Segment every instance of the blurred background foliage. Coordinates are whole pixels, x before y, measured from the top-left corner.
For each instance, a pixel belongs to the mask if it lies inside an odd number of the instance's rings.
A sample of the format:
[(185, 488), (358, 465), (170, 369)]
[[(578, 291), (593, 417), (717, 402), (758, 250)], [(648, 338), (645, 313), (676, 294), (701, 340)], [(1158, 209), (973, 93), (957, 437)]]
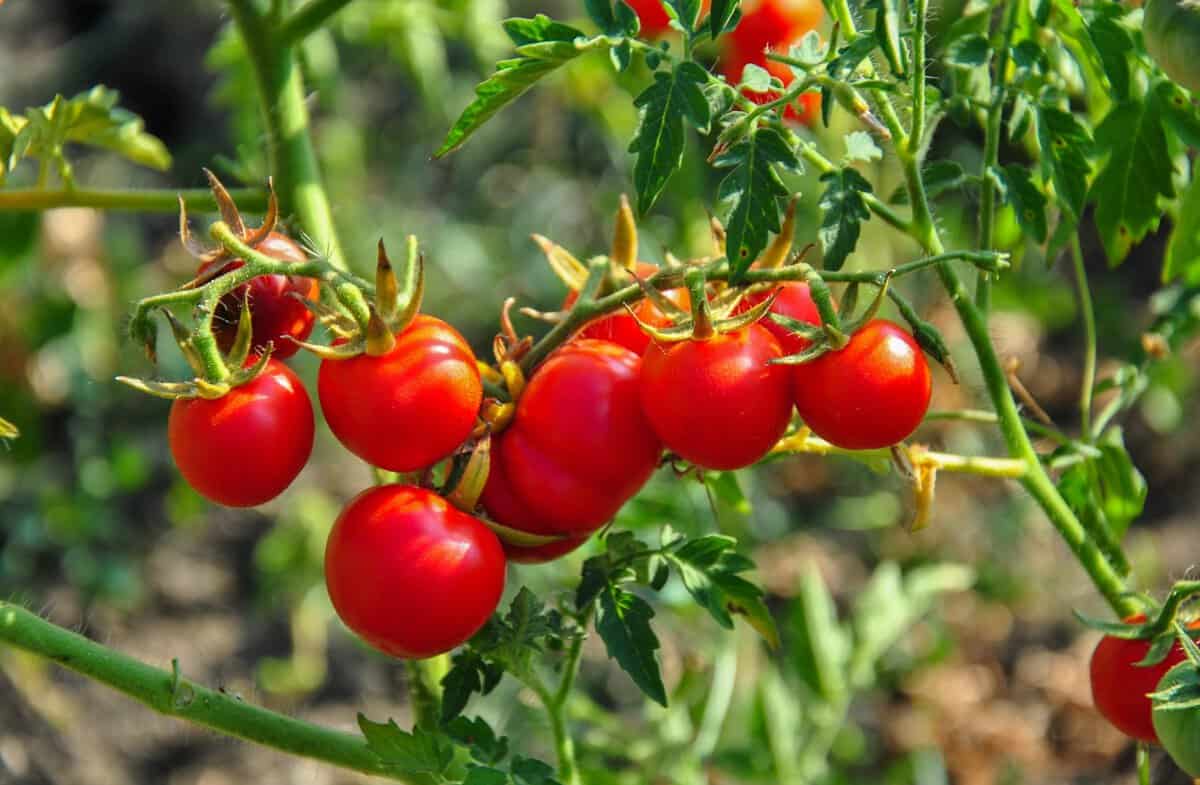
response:
[[(914, 785), (1129, 781), (1133, 749), (1090, 710), (1085, 660), (1095, 638), (1071, 621), (1072, 607), (1100, 613), (1101, 605), (1064, 547), (1026, 499), (1005, 484), (943, 476), (932, 526), (918, 534), (905, 533), (912, 502), (901, 479), (849, 461), (793, 458), (703, 483), (664, 471), (616, 522), (653, 538), (658, 526), (733, 534), (755, 558), (786, 643), (771, 655), (744, 629), (725, 635), (673, 584), (657, 617), (672, 708), (650, 708), (599, 647), (590, 645), (573, 711), (588, 783), (864, 782)], [(324, 538), (342, 503), (372, 479), (322, 428), (314, 459), (289, 492), (257, 511), (227, 511), (201, 501), (174, 473), (163, 438), (167, 405), (112, 383), (115, 374), (149, 372), (138, 350), (123, 339), (124, 316), (133, 300), (190, 278), (195, 262), (178, 246), (175, 216), (66, 210), (0, 214), (0, 414), (20, 427), (21, 438), (0, 444), (0, 595), (20, 599), (131, 653), (161, 662), (178, 655), (190, 673), (256, 700), (345, 727), (355, 714), (406, 717), (398, 668), (362, 647), (334, 621), (320, 576)], [(303, 47), (314, 133), (346, 254), (365, 273), (378, 240), (418, 233), (429, 263), (426, 310), (453, 322), (481, 352), (491, 343), (502, 297), (550, 310), (564, 294), (528, 236), (543, 233), (582, 256), (605, 252), (618, 195), (631, 187), (632, 91), (648, 77), (636, 68), (614, 80), (605, 58), (585, 58), (533, 92), (446, 161), (430, 157), (477, 82), (509, 48), (498, 20), (542, 11), (570, 22), (583, 10), (562, 0), (359, 0)], [(74, 156), (76, 182), (92, 187), (199, 187), (207, 165), (231, 183), (260, 184), (266, 177), (256, 99), (240, 42), (214, 0), (146, 4), (122, 0), (12, 0), (0, 8), (0, 104), (16, 112), (104, 83), (171, 149), (173, 165), (160, 175), (93, 151)], [(33, 662), (0, 651), (0, 770), (0, 782), (342, 782), (356, 777), (223, 741), (173, 723)], [(1192, 566), (1200, 441), (1196, 415), (1197, 345), (1191, 341), (1153, 369), (1150, 386), (1127, 422), (1126, 440), (1150, 487), (1146, 511), (1128, 536), (1142, 589), (1160, 587)], [(999, 226), (1018, 264), (996, 289), (993, 334), (1002, 356), (1018, 358), (1024, 382), (1059, 425), (1073, 427), (1083, 347), (1070, 272), (1022, 238), (1010, 213)], [(1140, 332), (1180, 294), (1160, 291), (1161, 236), (1151, 236), (1121, 269), (1108, 271), (1096, 241), (1084, 242), (1099, 321), (1102, 375), (1140, 356)], [(707, 254), (714, 181), (693, 144), (687, 164), (640, 227), (643, 258)], [(535, 747), (549, 739), (528, 698), (508, 683), (476, 708), (519, 744)], [(923, 427), (918, 438), (944, 450), (997, 454), (1001, 440), (987, 425), (938, 421)], [(549, 566), (513, 569), (509, 591), (524, 582), (546, 597), (571, 586), (588, 548)], [(879, 270), (917, 255), (872, 221), (849, 265)], [(977, 407), (985, 399), (970, 355), (961, 352), (962, 385), (936, 375), (935, 409)], [(965, 344), (939, 288), (915, 283), (904, 290), (960, 351)], [(980, 134), (948, 122), (935, 140), (936, 155), (978, 169)], [(954, 247), (972, 242), (977, 203), (957, 196), (936, 206)], [(816, 240), (816, 178), (801, 174), (789, 184), (802, 194), (799, 243)], [(815, 132), (834, 157), (853, 121), (835, 111), (832, 128)], [(888, 160), (869, 167), (878, 194), (896, 190), (898, 175)], [(182, 377), (183, 362), (163, 343), (164, 372)], [(29, 185), (37, 174), (27, 166), (11, 173), (9, 186)], [(293, 364), (311, 382), (316, 364), (305, 356)], [(952, 21), (963, 8), (949, 0), (937, 17)]]

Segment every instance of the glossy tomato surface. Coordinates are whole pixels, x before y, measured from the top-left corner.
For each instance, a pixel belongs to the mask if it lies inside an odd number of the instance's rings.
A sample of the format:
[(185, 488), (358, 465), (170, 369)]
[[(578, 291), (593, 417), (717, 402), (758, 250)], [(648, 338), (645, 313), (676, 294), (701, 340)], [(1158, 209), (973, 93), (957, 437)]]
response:
[[(774, 290), (777, 294), (769, 312), (774, 313), (813, 325), (819, 325), (822, 320), (807, 283), (789, 282), (778, 287)], [(800, 337), (766, 316), (758, 323), (770, 332), (778, 340), (785, 355), (797, 354), (809, 346), (810, 341)], [(734, 313), (742, 313), (765, 300), (772, 292), (761, 292), (746, 297)]]
[(657, 466), (662, 447), (642, 412), (638, 396), (641, 361), (636, 354), (612, 342), (581, 338), (561, 346), (534, 372), (518, 403), (513, 423), (493, 441), (489, 478), (481, 500), (492, 519), (511, 528), (542, 535), (566, 535), (576, 539), (536, 548), (505, 547), (511, 558), (518, 561), (544, 561), (572, 549), (615, 515), (621, 506), (641, 488)]
[[(653, 327), (668, 327), (672, 321), (648, 299), (642, 299), (632, 306), (636, 319), (623, 309), (589, 323), (579, 332), (579, 337), (609, 341), (625, 347), (640, 356), (652, 338), (638, 325), (638, 320)], [(671, 301), (685, 310), (690, 307), (690, 298), (685, 288), (666, 290), (663, 294)], [(647, 278), (659, 271), (656, 265), (639, 261), (636, 271), (640, 277)], [(563, 309), (567, 309), (577, 300), (578, 294), (570, 291), (564, 300)]]
[[(1146, 696), (1156, 690), (1157, 684), (1172, 667), (1185, 659), (1186, 655), (1177, 641), (1162, 662), (1150, 667), (1136, 667), (1150, 650), (1150, 642), (1145, 640), (1128, 640), (1106, 635), (1100, 640), (1091, 657), (1089, 669), (1093, 700), (1098, 711), (1113, 725), (1129, 737), (1152, 743), (1159, 743), (1152, 717), (1152, 701)], [(1145, 621), (1145, 616), (1140, 614), (1125, 619), (1125, 623), (1140, 623)]]
[(505, 584), (505, 558), (498, 539), (482, 522), (450, 505), (444, 498), (424, 489), (397, 484), (371, 488), (353, 499), (338, 517), (328, 538), (325, 555), (325, 577), (330, 598), (342, 622), (372, 646), (394, 657), (423, 658), (445, 652), (463, 643), (481, 627), (496, 608)]
[[(234, 343), (243, 303), (248, 297), (251, 309), (252, 327), (252, 349), (260, 352), (270, 341), (274, 343), (273, 357), (285, 359), (295, 354), (299, 347), (290, 338), (306, 340), (312, 332), (315, 316), (293, 293), (309, 299), (317, 299), (319, 286), (316, 280), (299, 276), (268, 275), (257, 277), (227, 294), (219, 302), (213, 320), (214, 333), (222, 350), (228, 352)], [(273, 231), (256, 247), (262, 254), (291, 263), (307, 261), (307, 256), (301, 247), (287, 236)], [(217, 262), (221, 268), (231, 270), (244, 266), (243, 259)], [(199, 273), (208, 272), (215, 264), (210, 262), (200, 266)]]
[(827, 352), (811, 362), (794, 366), (794, 386), (796, 407), (805, 424), (817, 435), (840, 447), (860, 450), (888, 447), (908, 437), (921, 422), (928, 408), (931, 395), (931, 376), (928, 364), (920, 348), (909, 333), (890, 321), (876, 318), (858, 330), (842, 350)]
[(450, 455), (469, 435), (475, 424), (482, 397), (482, 388), (474, 354), (462, 336), (443, 320), (420, 314), (396, 338), (395, 346), (388, 354), (376, 357), (364, 354), (348, 359), (323, 359), (318, 376), (318, 396), (329, 427), (345, 447), (371, 465), (393, 471), (407, 472), (423, 469)]
[(262, 373), (249, 383), (235, 388), (219, 399), (180, 399), (173, 402), (168, 421), (168, 437), (171, 453), (182, 475), (195, 490), (210, 500), (231, 507), (253, 507), (273, 499), (289, 486), (307, 462), (313, 446), (314, 420), (310, 399), (298, 377), (282, 363), (271, 359)]
[(687, 340), (668, 345), (650, 344), (643, 357), (641, 401), (648, 420), (666, 447), (701, 468), (728, 470), (747, 466), (762, 458), (785, 432), (791, 416), (791, 375), (787, 367), (768, 363), (783, 354), (778, 342), (764, 326), (754, 325), (705, 340)]

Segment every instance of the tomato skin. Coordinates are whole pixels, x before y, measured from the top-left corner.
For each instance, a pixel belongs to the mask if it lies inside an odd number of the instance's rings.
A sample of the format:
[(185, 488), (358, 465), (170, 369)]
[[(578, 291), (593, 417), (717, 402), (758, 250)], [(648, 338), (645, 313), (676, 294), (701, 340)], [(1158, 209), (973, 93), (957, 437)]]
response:
[[(1156, 691), (1156, 685), (1172, 667), (1187, 657), (1177, 641), (1160, 663), (1150, 667), (1136, 667), (1136, 663), (1142, 660), (1150, 649), (1150, 642), (1145, 640), (1128, 640), (1105, 635), (1097, 645), (1090, 660), (1089, 670), (1093, 700), (1097, 709), (1111, 724), (1131, 738), (1153, 743), (1159, 742), (1152, 719), (1152, 702), (1146, 695)], [(1147, 619), (1144, 615), (1138, 614), (1124, 619), (1126, 623), (1141, 623)], [(1197, 627), (1194, 622), (1189, 628)]]
[(391, 471), (405, 472), (423, 469), (448, 456), (467, 438), (474, 427), (482, 396), (482, 387), (475, 356), (464, 338), (452, 327), (438, 318), (421, 314), (397, 336), (395, 346), (388, 354), (376, 357), (364, 354), (348, 359), (323, 359), (318, 376), (318, 394), (328, 425), (342, 444), (369, 464)]
[[(1168, 710), (1155, 706), (1152, 713), (1153, 728), (1161, 744), (1176, 764), (1193, 777), (1200, 778), (1200, 713), (1196, 709)], [(1190, 683), (1192, 675), (1190, 671), (1193, 667), (1190, 663), (1180, 662), (1171, 668), (1155, 687), (1155, 691), (1165, 691), (1179, 684)]]
[(518, 403), (512, 424), (493, 441), (489, 477), (480, 500), (491, 518), (506, 526), (539, 535), (569, 535), (571, 539), (532, 549), (504, 544), (510, 560), (529, 562), (546, 561), (575, 548), (612, 517), (641, 488), (657, 466), (662, 447), (641, 410), (638, 393), (642, 362), (636, 354), (612, 342), (579, 338), (558, 348), (533, 374)]
[[(623, 309), (617, 312), (600, 318), (586, 325), (578, 334), (579, 338), (606, 340), (627, 348), (640, 356), (651, 341), (650, 337), (639, 325), (637, 319), (653, 327), (666, 327), (671, 325), (671, 319), (649, 300), (644, 298), (632, 305), (636, 319)], [(667, 290), (663, 293), (668, 299), (685, 310), (690, 308), (690, 298), (685, 288)], [(658, 272), (659, 266), (644, 262), (637, 262), (637, 273), (640, 278), (647, 278)], [(578, 292), (569, 292), (562, 305), (563, 310), (571, 307), (578, 298)]]
[[(789, 282), (779, 286), (774, 290), (777, 294), (769, 312), (777, 314), (814, 325), (821, 325), (821, 318), (807, 283)], [(785, 327), (776, 323), (767, 316), (758, 322), (778, 340), (785, 355), (797, 354), (807, 348), (811, 342), (791, 332)], [(769, 297), (770, 291), (750, 295), (741, 302), (734, 313), (743, 313)]]
[(783, 435), (791, 418), (791, 376), (788, 367), (768, 364), (783, 354), (779, 344), (769, 331), (757, 323), (736, 331), (717, 335), (707, 340), (688, 340), (668, 345), (651, 344), (643, 356), (641, 400), (648, 419), (666, 447), (700, 468), (730, 470), (745, 467), (762, 458)]
[(910, 334), (889, 320), (874, 319), (857, 331), (842, 350), (827, 352), (810, 362), (794, 366), (794, 387), (796, 408), (807, 426), (819, 436), (839, 447), (856, 450), (875, 449), (891, 446), (909, 436), (924, 418), (931, 396), (931, 372), (923, 353)]
[[(300, 276), (265, 275), (256, 277), (222, 297), (215, 311), (213, 321), (214, 334), (221, 349), (227, 353), (234, 344), (243, 303), (248, 297), (252, 311), (252, 351), (261, 352), (269, 342), (274, 341), (273, 356), (281, 360), (293, 356), (300, 347), (287, 337), (302, 341), (310, 336), (315, 320), (314, 314), (291, 294), (295, 293), (309, 299), (316, 299), (320, 287), (316, 280)], [(307, 261), (307, 256), (301, 247), (287, 236), (277, 232), (271, 232), (257, 247), (258, 251), (273, 258), (296, 263)], [(207, 262), (198, 269), (200, 274), (207, 272), (215, 265), (232, 270), (244, 266), (244, 260), (235, 259), (231, 261)]]
[(390, 485), (371, 488), (351, 500), (336, 521), (327, 541), (324, 564), (327, 589), (338, 615), (349, 628), (378, 650), (399, 658), (425, 658), (453, 649), (471, 637), (485, 622), (498, 605), (505, 584), (505, 560), (498, 538), (479, 520), (455, 508), (442, 497), (419, 487)]
[(168, 420), (168, 441), (172, 455), (181, 474), (196, 491), (210, 500), (231, 507), (251, 507), (270, 501), (286, 489), (305, 465), (311, 453), (314, 436), (314, 418), (310, 399), (300, 379), (285, 365), (272, 358), (260, 375), (250, 382), (235, 388), (219, 399), (178, 399), (173, 402)]

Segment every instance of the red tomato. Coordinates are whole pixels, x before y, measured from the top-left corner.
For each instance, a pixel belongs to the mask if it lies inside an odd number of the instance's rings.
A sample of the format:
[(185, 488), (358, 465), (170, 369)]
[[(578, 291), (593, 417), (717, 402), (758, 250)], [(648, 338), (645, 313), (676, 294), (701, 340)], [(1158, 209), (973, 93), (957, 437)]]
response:
[[(670, 19), (660, 0), (623, 0), (636, 12), (640, 22), (640, 37), (650, 39), (657, 38), (671, 31), (670, 24)], [(710, 6), (710, 0), (703, 0), (700, 16), (701, 20), (708, 13)]]
[(325, 555), (325, 579), (330, 598), (342, 622), (372, 646), (390, 655), (403, 658), (425, 658), (453, 649), (467, 640), (484, 624), (498, 605), (505, 583), (505, 558), (498, 539), (481, 521), (453, 507), (443, 498), (425, 489), (398, 484), (372, 488), (356, 496), (339, 515), (328, 538)]
[(173, 402), (168, 421), (168, 437), (171, 453), (182, 475), (193, 488), (210, 500), (231, 507), (252, 507), (266, 502), (277, 496), (290, 485), (307, 461), (313, 447), (314, 421), (310, 400), (300, 380), (289, 368), (272, 358), (262, 373), (249, 383), (235, 388), (219, 399), (179, 399)]
[(806, 33), (817, 28), (824, 18), (824, 6), (820, 0), (747, 0), (740, 5), (743, 15), (736, 28), (729, 33), (729, 42), (744, 55), (757, 56), (769, 47), (786, 53), (787, 47), (796, 42)]
[(909, 436), (924, 418), (931, 397), (931, 374), (923, 353), (909, 333), (890, 321), (875, 318), (855, 333), (843, 349), (826, 353), (811, 362), (794, 366), (794, 391), (797, 410), (807, 426), (815, 433), (833, 444), (848, 449), (874, 449), (890, 446)]
[[(766, 59), (765, 50), (748, 55), (735, 48), (726, 51), (721, 58), (722, 75), (730, 84), (737, 84), (741, 79), (745, 65), (753, 64), (763, 68), (779, 79), (786, 88), (796, 77), (786, 64)], [(819, 92), (809, 91), (802, 94), (797, 101), (787, 106), (785, 110), (785, 118), (812, 127), (817, 123), (820, 117), (821, 99)], [(744, 95), (755, 103), (764, 105), (781, 97), (778, 91), (754, 92), (745, 90)], [(787, 47), (781, 47), (785, 52)]]
[[(590, 323), (579, 333), (579, 337), (609, 341), (624, 346), (640, 356), (651, 340), (649, 335), (643, 331), (634, 317), (622, 310), (600, 318)], [(632, 306), (634, 313), (642, 322), (655, 327), (668, 327), (671, 320), (648, 299), (642, 299)], [(686, 289), (679, 288), (665, 291), (665, 297), (686, 310), (690, 306), (690, 298)], [(658, 266), (640, 261), (637, 265), (637, 274), (644, 279), (658, 272)], [(561, 308), (568, 309), (578, 298), (578, 292), (568, 292)]]
[(778, 342), (765, 327), (754, 325), (705, 340), (687, 340), (665, 346), (651, 344), (643, 357), (641, 396), (642, 406), (654, 430), (669, 449), (701, 468), (728, 470), (747, 466), (762, 458), (782, 436), (791, 418), (791, 379), (788, 367), (768, 364), (770, 360), (783, 355)]
[(656, 468), (662, 447), (642, 412), (638, 395), (641, 359), (631, 351), (608, 341), (581, 339), (561, 346), (535, 371), (521, 397), (512, 423), (493, 443), (490, 474), (480, 501), (491, 517), (505, 526), (540, 535), (570, 535), (572, 539), (530, 549), (504, 544), (511, 560), (527, 562), (545, 561), (573, 549), (614, 516), (622, 505), (640, 489)]
[(318, 376), (318, 396), (329, 427), (346, 448), (371, 465), (392, 471), (405, 472), (427, 468), (450, 454), (467, 438), (474, 427), (483, 394), (475, 356), (463, 337), (443, 320), (421, 314), (396, 337), (396, 344), (388, 354), (376, 357), (364, 354), (348, 359), (323, 359)]
[[(1148, 653), (1151, 642), (1144, 640), (1128, 640), (1106, 635), (1098, 644), (1090, 659), (1090, 677), (1093, 700), (1100, 713), (1115, 727), (1132, 738), (1153, 743), (1159, 742), (1152, 721), (1152, 704), (1147, 695), (1155, 691), (1159, 681), (1173, 666), (1187, 658), (1178, 641), (1159, 664), (1149, 667), (1136, 666)], [(1125, 623), (1141, 623), (1147, 619), (1144, 615), (1138, 614), (1125, 619)], [(1200, 623), (1194, 622), (1188, 626), (1195, 629)]]
[[(821, 324), (820, 314), (811, 296), (808, 283), (788, 282), (776, 288), (777, 295), (771, 307), (770, 312), (815, 325)], [(768, 316), (757, 322), (776, 337), (785, 355), (797, 354), (807, 348), (810, 342), (798, 336), (787, 328), (774, 322)], [(735, 314), (744, 312), (766, 299), (771, 292), (762, 292), (745, 297), (735, 310)]]
[[(316, 280), (300, 276), (267, 275), (257, 277), (222, 297), (215, 311), (213, 322), (214, 333), (222, 350), (228, 352), (234, 343), (243, 303), (248, 296), (252, 313), (252, 352), (261, 352), (269, 341), (274, 341), (274, 357), (285, 359), (295, 354), (299, 347), (287, 337), (305, 341), (313, 330), (314, 316), (302, 302), (291, 296), (292, 292), (312, 300), (318, 296), (319, 286)], [(272, 231), (257, 247), (262, 254), (284, 261), (303, 262), (308, 260), (302, 248), (287, 236)], [(218, 262), (222, 268), (236, 269), (245, 265), (242, 259)], [(215, 263), (207, 262), (198, 269), (201, 274), (210, 270)]]

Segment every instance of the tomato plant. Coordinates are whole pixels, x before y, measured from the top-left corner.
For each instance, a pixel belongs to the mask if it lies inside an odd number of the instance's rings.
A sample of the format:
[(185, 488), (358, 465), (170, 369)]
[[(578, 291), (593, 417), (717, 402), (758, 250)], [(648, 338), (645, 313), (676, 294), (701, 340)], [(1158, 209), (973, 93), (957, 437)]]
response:
[(471, 433), (482, 398), (482, 388), (474, 354), (462, 336), (448, 324), (432, 316), (419, 315), (397, 337), (391, 350), (380, 356), (363, 354), (349, 359), (323, 359), (318, 377), (318, 393), (323, 413), (334, 435), (352, 452), (374, 466), (393, 471), (412, 471), (425, 468), (448, 456)]
[(366, 490), (349, 502), (332, 527), (325, 551), (325, 577), (331, 601), (345, 624), (374, 647), (390, 655), (405, 658), (429, 657), (460, 645), (483, 625), (499, 603), (505, 580), (504, 555), (496, 536), (475, 518), (451, 506), (445, 499), (425, 489), (400, 485), (386, 485)]
[(180, 472), (190, 485), (208, 499), (232, 507), (249, 507), (265, 503), (282, 493), (294, 480), (309, 459), (314, 439), (314, 422), (311, 402), (301, 380), (282, 363), (271, 358), (261, 374), (247, 384), (237, 387), (216, 399), (192, 398), (177, 399), (172, 405), (167, 428), (171, 453)]
[(874, 319), (853, 334), (845, 348), (828, 352), (807, 363), (795, 366), (793, 383), (796, 407), (805, 424), (816, 434), (838, 446), (850, 449), (872, 449), (890, 446), (908, 437), (924, 418), (931, 396), (931, 373), (923, 353), (913, 338), (899, 326), (886, 320)]
[[(732, 47), (722, 55), (720, 63), (722, 76), (731, 84), (738, 84), (747, 65), (756, 65), (766, 70), (770, 75), (779, 79), (785, 88), (793, 83), (795, 75), (789, 66), (780, 62), (767, 59), (765, 51), (750, 51)], [(785, 118), (812, 127), (820, 120), (821, 96), (816, 90), (803, 92), (795, 102), (788, 104), (785, 109)], [(780, 93), (773, 90), (755, 92), (747, 88), (744, 93), (747, 98), (757, 104), (767, 104), (780, 98)]]
[[(1200, 777), (1200, 714), (1186, 706), (1173, 706), (1155, 697), (1152, 715), (1153, 729), (1159, 741), (1177, 765), (1193, 777)], [(1178, 663), (1165, 673), (1154, 689), (1158, 695), (1170, 694), (1177, 690), (1182, 694), (1175, 696), (1181, 699), (1195, 699), (1198, 673), (1195, 663), (1189, 661)]]
[(769, 362), (782, 356), (780, 345), (767, 329), (754, 325), (706, 339), (685, 340), (669, 345), (650, 344), (643, 356), (641, 399), (648, 420), (667, 448), (698, 466), (711, 469), (733, 469), (745, 467), (761, 459), (785, 432), (792, 412), (790, 372), (785, 368)]
[[(313, 278), (273, 274), (256, 277), (220, 298), (213, 321), (214, 333), (222, 350), (229, 351), (233, 345), (243, 304), (248, 301), (252, 312), (252, 351), (262, 351), (268, 343), (274, 343), (273, 355), (281, 360), (290, 357), (300, 348), (296, 342), (306, 340), (312, 331), (315, 317), (297, 296), (315, 300), (319, 293), (319, 285)], [(308, 258), (303, 249), (292, 239), (278, 232), (271, 232), (255, 249), (266, 255), (287, 262), (304, 262)], [(219, 272), (228, 272), (244, 266), (244, 260), (236, 258), (206, 261), (197, 271), (200, 277)]]
[(573, 549), (612, 517), (641, 488), (657, 466), (661, 445), (640, 409), (638, 387), (643, 361), (628, 349), (606, 341), (579, 339), (561, 347), (538, 368), (520, 398), (512, 424), (494, 442), (489, 477), (481, 501), (491, 517), (506, 526), (537, 535), (566, 535), (565, 541), (530, 548), (505, 544), (510, 558), (519, 561), (545, 561)]

